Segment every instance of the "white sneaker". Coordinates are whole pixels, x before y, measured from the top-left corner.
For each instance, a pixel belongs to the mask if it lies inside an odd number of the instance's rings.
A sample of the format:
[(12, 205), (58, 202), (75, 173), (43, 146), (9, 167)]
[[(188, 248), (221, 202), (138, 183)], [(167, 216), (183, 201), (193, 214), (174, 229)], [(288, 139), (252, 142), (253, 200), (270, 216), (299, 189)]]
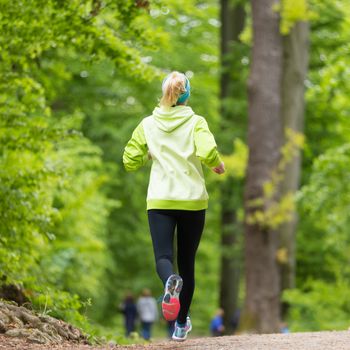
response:
[(186, 325), (183, 327), (178, 326), (176, 321), (175, 325), (175, 329), (174, 332), (172, 336), (172, 339), (176, 341), (185, 341), (187, 338), (188, 333), (192, 330), (192, 326), (191, 322), (190, 317), (187, 317), (186, 321)]

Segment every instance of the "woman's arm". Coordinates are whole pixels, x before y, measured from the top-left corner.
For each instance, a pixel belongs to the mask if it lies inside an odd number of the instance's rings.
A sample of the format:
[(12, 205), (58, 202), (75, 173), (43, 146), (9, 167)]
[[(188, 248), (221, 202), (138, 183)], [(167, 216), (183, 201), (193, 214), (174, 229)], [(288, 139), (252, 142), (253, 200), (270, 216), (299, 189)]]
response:
[(206, 120), (201, 116), (195, 126), (194, 133), (194, 140), (196, 148), (196, 154), (204, 164), (210, 168), (212, 168), (215, 173), (221, 174), (225, 171), (223, 163), (217, 150), (217, 146), (213, 135), (210, 131)]
[(133, 133), (131, 138), (128, 142), (125, 148), (123, 156), (123, 161), (126, 171), (134, 171), (145, 165), (149, 158), (148, 155), (148, 149), (144, 133), (143, 127), (141, 122), (136, 128)]

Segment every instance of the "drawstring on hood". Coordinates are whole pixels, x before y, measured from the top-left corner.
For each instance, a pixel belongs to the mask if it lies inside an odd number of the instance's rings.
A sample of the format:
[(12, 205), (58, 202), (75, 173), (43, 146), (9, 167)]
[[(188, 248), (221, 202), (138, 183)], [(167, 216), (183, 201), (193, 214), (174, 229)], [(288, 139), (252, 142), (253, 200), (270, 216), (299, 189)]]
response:
[(155, 121), (156, 126), (161, 130), (165, 132), (169, 133), (176, 129), (188, 121), (195, 114), (191, 107), (187, 106), (181, 106), (169, 107), (156, 107), (154, 110), (152, 115)]

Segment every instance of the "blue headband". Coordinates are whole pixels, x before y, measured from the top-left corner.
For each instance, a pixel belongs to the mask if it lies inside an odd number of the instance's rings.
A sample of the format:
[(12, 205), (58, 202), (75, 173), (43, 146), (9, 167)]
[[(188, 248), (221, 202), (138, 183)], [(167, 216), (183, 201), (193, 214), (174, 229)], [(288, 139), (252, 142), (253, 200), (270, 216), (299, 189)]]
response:
[[(180, 95), (176, 103), (177, 104), (183, 104), (190, 96), (190, 89), (191, 91), (190, 83), (187, 77), (184, 74), (184, 76), (186, 80), (185, 88), (185, 92)], [(166, 81), (169, 77), (168, 75), (163, 81), (162, 84), (162, 89)]]
[(179, 97), (176, 104), (183, 104), (190, 96), (190, 85), (189, 81), (187, 77), (185, 77), (186, 79), (186, 83), (185, 87), (186, 91), (182, 94)]

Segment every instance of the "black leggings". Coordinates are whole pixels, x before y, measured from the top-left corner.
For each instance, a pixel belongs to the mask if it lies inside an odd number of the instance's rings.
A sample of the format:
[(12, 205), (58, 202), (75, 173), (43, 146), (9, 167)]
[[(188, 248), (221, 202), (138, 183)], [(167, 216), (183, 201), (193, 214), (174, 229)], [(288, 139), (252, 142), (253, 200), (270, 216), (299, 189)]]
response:
[(148, 217), (156, 263), (157, 272), (164, 285), (170, 275), (174, 274), (173, 263), (173, 244), (175, 228), (177, 226), (177, 261), (179, 273), (183, 280), (183, 287), (180, 296), (180, 302), (181, 308), (177, 320), (180, 324), (185, 323), (194, 292), (195, 283), (194, 279), (195, 269), (195, 256), (200, 241), (204, 226), (205, 218), (205, 210), (194, 211), (184, 210), (152, 209), (148, 211)]

